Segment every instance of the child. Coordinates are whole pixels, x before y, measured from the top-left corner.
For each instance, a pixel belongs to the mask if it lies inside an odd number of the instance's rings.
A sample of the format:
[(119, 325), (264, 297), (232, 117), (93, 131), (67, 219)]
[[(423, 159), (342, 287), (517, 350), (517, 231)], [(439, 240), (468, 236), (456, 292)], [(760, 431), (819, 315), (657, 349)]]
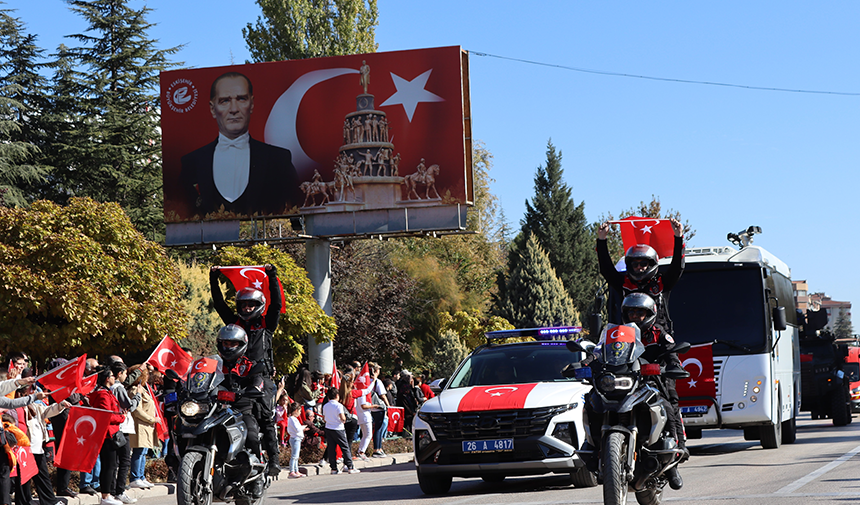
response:
[(288, 478), (300, 478), (306, 476), (299, 472), (298, 463), (301, 448), (301, 444), (304, 437), (304, 431), (307, 430), (307, 426), (303, 425), (299, 419), (302, 407), (297, 401), (289, 405), (288, 410), (289, 414), (287, 431), (290, 437), (291, 455)]
[(286, 393), (282, 393), (278, 398), (276, 408), (275, 406), (276, 423), (278, 430), (279, 439), (282, 445), (286, 445), (285, 439), (286, 437), (287, 419), (289, 415), (287, 409), (288, 397)]
[(336, 446), (340, 446), (343, 457), (344, 463), (348, 473), (352, 474), (359, 473), (359, 470), (354, 468), (351, 453), (350, 443), (348, 443), (344, 424), (346, 420), (346, 410), (342, 404), (338, 401), (340, 396), (337, 388), (330, 388), (327, 392), (326, 397), (328, 401), (323, 408), (323, 416), (326, 422), (325, 429), (328, 456), (332, 474), (344, 473), (338, 469)]

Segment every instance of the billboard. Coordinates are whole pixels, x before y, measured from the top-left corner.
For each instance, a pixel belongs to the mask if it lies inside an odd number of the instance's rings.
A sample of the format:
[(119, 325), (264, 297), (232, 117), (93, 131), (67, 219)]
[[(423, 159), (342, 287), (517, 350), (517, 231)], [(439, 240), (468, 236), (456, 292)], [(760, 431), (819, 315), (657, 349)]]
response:
[(394, 209), (420, 209), (439, 206), (469, 206), (473, 201), (467, 55), (458, 47), (438, 48), (162, 72), (161, 77), (164, 213), (167, 224), (206, 221), (235, 221), (259, 216), (314, 215)]

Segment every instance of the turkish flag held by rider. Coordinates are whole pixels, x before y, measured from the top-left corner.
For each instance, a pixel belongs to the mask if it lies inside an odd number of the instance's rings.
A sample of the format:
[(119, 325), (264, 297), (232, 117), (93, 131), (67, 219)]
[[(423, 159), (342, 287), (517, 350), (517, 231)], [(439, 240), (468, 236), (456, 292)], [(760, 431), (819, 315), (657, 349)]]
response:
[[(262, 315), (266, 314), (271, 298), (267, 276), (264, 266), (221, 266), (217, 268), (230, 280), (237, 292), (245, 288), (252, 288), (261, 291), (265, 297), (266, 301), (266, 305)], [(282, 285), (278, 278), (278, 282), (282, 295), (281, 313), (286, 313), (286, 302)]]
[(648, 245), (652, 247), (660, 258), (673, 257), (674, 237), (674, 232), (669, 219), (654, 219), (635, 216), (630, 216), (611, 223), (619, 224), (623, 243), (623, 247), (625, 251), (638, 244)]
[(171, 369), (181, 376), (187, 372), (192, 360), (192, 356), (178, 345), (171, 337), (165, 336), (161, 343), (155, 349), (146, 362), (151, 364), (160, 371), (164, 373), (167, 369)]

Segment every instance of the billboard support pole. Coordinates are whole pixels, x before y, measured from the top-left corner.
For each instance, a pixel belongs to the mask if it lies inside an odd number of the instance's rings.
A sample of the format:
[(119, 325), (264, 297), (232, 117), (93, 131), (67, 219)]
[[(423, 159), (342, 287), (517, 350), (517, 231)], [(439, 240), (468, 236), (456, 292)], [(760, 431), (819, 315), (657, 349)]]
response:
[[(330, 241), (321, 239), (314, 239), (306, 241), (306, 265), (309, 278), (314, 288), (314, 298), (327, 315), (332, 316), (331, 264)], [(333, 360), (333, 342), (318, 343), (312, 336), (308, 340), (308, 363), (311, 371), (317, 371), (324, 374), (332, 372)]]

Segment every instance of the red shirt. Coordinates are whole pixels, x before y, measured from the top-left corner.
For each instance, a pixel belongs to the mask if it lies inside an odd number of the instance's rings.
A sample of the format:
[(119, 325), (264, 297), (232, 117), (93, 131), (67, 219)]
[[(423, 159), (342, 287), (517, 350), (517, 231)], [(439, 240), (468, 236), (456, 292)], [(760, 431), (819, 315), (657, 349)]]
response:
[(125, 419), (125, 415), (120, 413), (121, 409), (115, 396), (110, 390), (103, 387), (99, 387), (91, 392), (88, 397), (89, 403), (91, 407), (106, 410), (113, 412), (110, 418), (110, 422), (107, 433), (106, 438), (110, 438), (119, 431), (119, 426)]

